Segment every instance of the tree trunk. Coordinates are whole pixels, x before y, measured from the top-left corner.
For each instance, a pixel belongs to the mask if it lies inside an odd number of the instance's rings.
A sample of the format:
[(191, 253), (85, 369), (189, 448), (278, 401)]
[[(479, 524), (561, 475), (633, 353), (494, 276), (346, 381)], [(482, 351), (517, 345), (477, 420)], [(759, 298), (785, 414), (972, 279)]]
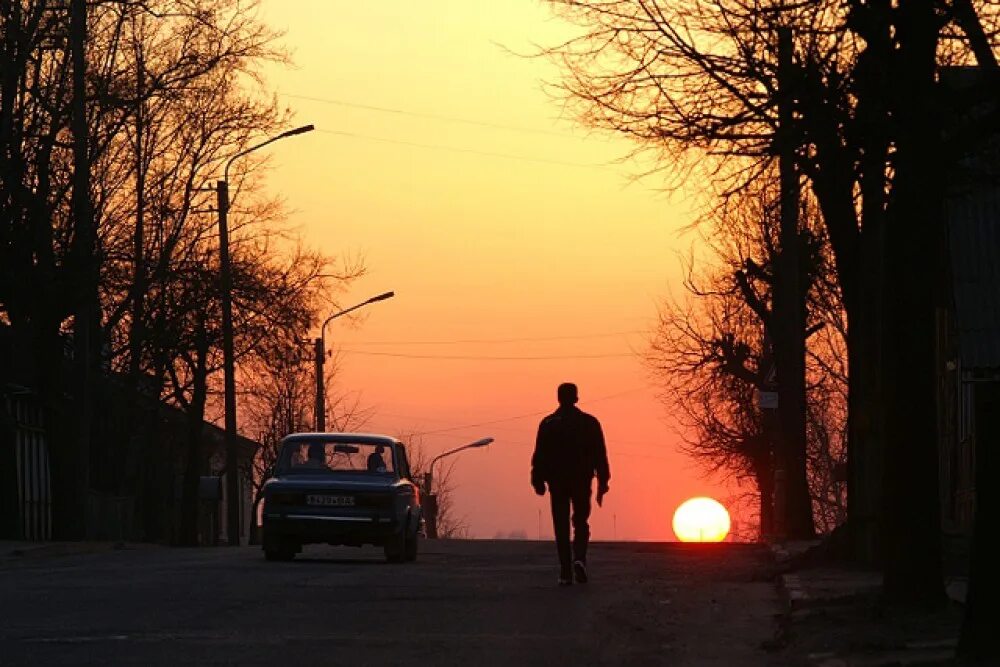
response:
[(148, 426), (143, 418), (142, 358), (145, 347), (145, 304), (147, 287), (145, 259), (145, 244), (146, 170), (144, 146), (145, 120), (143, 96), (145, 92), (144, 71), (145, 62), (141, 44), (135, 46), (136, 76), (135, 143), (135, 218), (133, 230), (133, 273), (130, 297), (131, 304), (131, 321), (129, 331), (129, 362), (126, 388), (128, 439), (126, 444), (123, 489), (124, 495), (133, 495), (137, 501), (142, 497), (141, 471), (143, 455), (142, 446), (146, 442), (145, 431)]
[(765, 540), (774, 533), (774, 505), (773, 482), (773, 470), (767, 466), (759, 466), (754, 476), (758, 489), (760, 525), (760, 540)]
[(782, 28), (779, 32), (779, 82), (781, 97), (779, 103), (780, 145), (779, 164), (781, 193), (780, 250), (775, 262), (775, 277), (773, 289), (773, 338), (779, 396), (778, 413), (780, 428), (777, 467), (784, 471), (785, 487), (784, 520), (785, 536), (792, 539), (811, 539), (815, 533), (806, 465), (806, 423), (805, 336), (806, 324), (805, 283), (802, 270), (802, 240), (799, 230), (799, 178), (795, 164), (795, 140), (793, 130), (792, 48), (791, 31)]
[(208, 346), (207, 334), (203, 326), (199, 332), (191, 400), (187, 410), (188, 430), (188, 441), (184, 472), (182, 494), (180, 543), (187, 546), (198, 546), (199, 482), (202, 471), (202, 436), (204, 429), (204, 416), (207, 397), (207, 368)]
[(849, 321), (848, 342), (849, 366), (848, 465), (849, 469), (848, 526), (852, 559), (862, 564), (877, 565), (881, 559), (880, 531), (882, 510), (880, 492), (883, 477), (884, 453), (884, 429), (883, 368), (881, 355), (882, 325), (883, 271), (882, 265), (885, 227), (889, 130), (888, 101), (885, 94), (890, 85), (889, 66), (892, 49), (890, 25), (891, 7), (889, 0), (872, 0), (867, 4), (868, 12), (864, 37), (867, 46), (859, 57), (855, 72), (859, 94), (856, 115), (862, 152), (859, 185), (862, 197), (858, 255), (858, 288), (848, 309)]
[[(881, 562), (882, 550), (881, 544), (882, 506), (880, 491), (882, 485), (884, 462), (884, 443), (882, 383), (879, 320), (880, 303), (874, 303), (880, 293), (874, 290), (864, 292), (858, 307), (849, 317), (847, 341), (849, 371), (848, 394), (848, 495), (847, 510), (851, 560), (863, 565), (876, 565)], [(870, 283), (871, 274), (867, 273), (865, 283)]]
[(933, 5), (921, 0), (907, 0), (898, 7), (896, 33), (899, 45), (893, 100), (897, 129), (896, 171), (886, 230), (884, 359), (886, 372), (886, 454), (883, 491), (885, 502), (883, 592), (890, 603), (930, 607), (944, 604), (938, 461), (935, 358), (936, 342), (935, 312), (940, 270), (939, 249), (943, 240), (943, 185), (938, 178), (941, 161), (939, 125), (933, 107), (938, 27)]

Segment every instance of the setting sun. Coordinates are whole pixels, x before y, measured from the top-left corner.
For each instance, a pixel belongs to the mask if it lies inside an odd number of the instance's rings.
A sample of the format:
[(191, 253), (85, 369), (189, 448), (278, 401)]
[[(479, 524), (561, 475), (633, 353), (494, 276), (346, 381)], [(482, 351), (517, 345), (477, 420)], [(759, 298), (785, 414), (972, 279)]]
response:
[(681, 504), (674, 513), (672, 524), (673, 530), (678, 540), (685, 542), (720, 542), (724, 540), (730, 531), (730, 516), (724, 506), (714, 499), (706, 497), (694, 497)]

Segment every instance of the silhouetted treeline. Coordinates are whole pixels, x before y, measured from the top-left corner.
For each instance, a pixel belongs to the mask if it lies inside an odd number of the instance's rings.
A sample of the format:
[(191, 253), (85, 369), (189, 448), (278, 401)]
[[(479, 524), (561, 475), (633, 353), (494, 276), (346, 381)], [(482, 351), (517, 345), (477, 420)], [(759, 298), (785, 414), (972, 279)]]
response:
[[(568, 71), (558, 89), (585, 123), (634, 137), (640, 151), (653, 152), (681, 183), (686, 177), (709, 183), (728, 200), (793, 163), (796, 182), (814, 205), (830, 261), (824, 280), (833, 277), (846, 320), (847, 380), (848, 536), (853, 557), (883, 567), (885, 596), (890, 602), (933, 606), (944, 602), (938, 459), (938, 317), (948, 306), (945, 207), (958, 161), (993, 132), (997, 113), (995, 38), (1000, 17), (996, 4), (971, 0), (821, 0), (804, 4), (750, 0), (550, 0), (558, 13), (582, 27), (580, 35), (550, 51)], [(993, 573), (977, 566), (974, 554), (967, 629), (959, 651), (969, 656), (986, 649), (989, 639), (976, 590), (997, 590)], [(961, 95), (941, 89), (941, 72), (957, 66), (976, 66), (982, 75)], [(995, 502), (987, 493), (992, 474), (979, 469), (977, 516), (995, 516)], [(805, 499), (793, 492), (787, 497), (785, 526), (793, 526)], [(974, 104), (993, 106), (993, 111), (975, 117), (961, 112)], [(784, 182), (770, 193), (786, 205), (792, 193)], [(779, 450), (798, 438), (783, 422)], [(782, 32), (790, 36), (790, 63), (782, 62)], [(985, 534), (977, 535), (975, 553), (985, 548)], [(787, 348), (772, 351), (793, 364)], [(978, 451), (989, 450), (996, 443), (979, 441)], [(802, 229), (812, 216), (800, 216)], [(996, 431), (984, 425), (982, 436)]]
[[(0, 319), (13, 333), (1, 384), (17, 383), (36, 391), (45, 410), (51, 463), (54, 530), (57, 537), (86, 536), (86, 495), (91, 491), (132, 498), (141, 505), (174, 502), (143, 492), (151, 461), (147, 433), (158, 425), (143, 396), (165, 401), (185, 411), (190, 425), (187, 441), (177, 445), (176, 470), (157, 471), (168, 476), (183, 472), (183, 521), (178, 538), (191, 544), (196, 538), (197, 476), (207, 472), (207, 453), (200, 443), (204, 420), (218, 417), (216, 394), (221, 358), (216, 183), (229, 157), (286, 127), (289, 117), (266, 92), (259, 77), (263, 63), (284, 61), (277, 34), (260, 23), (253, 0), (47, 1), (0, 2)], [(236, 357), (241, 368), (295, 354), (330, 289), (361, 273), (361, 265), (338, 266), (331, 258), (303, 246), (283, 222), (282, 202), (263, 190), (264, 154), (252, 155), (232, 164), (230, 224)], [(91, 417), (104, 411), (97, 385), (110, 380), (125, 387), (126, 414), (113, 438), (98, 438)], [(139, 539), (166, 539), (177, 536), (152, 534), (134, 526)]]

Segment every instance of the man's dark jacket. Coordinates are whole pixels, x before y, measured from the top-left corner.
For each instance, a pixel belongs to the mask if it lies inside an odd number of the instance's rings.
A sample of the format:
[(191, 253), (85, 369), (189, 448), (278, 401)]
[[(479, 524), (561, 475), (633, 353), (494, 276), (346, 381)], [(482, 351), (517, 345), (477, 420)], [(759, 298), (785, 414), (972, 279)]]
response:
[(558, 410), (543, 419), (539, 426), (531, 467), (531, 483), (536, 487), (545, 482), (558, 488), (575, 488), (589, 484), (596, 474), (600, 488), (607, 488), (610, 477), (609, 465), (603, 433), (599, 420), (574, 406), (561, 406)]

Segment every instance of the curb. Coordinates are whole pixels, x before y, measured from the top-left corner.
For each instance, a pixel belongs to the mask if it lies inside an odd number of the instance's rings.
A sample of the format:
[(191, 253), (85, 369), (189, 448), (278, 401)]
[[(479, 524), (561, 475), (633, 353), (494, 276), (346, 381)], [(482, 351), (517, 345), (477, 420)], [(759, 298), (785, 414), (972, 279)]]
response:
[(158, 545), (142, 545), (119, 542), (14, 542), (12, 543), (0, 543), (0, 558), (7, 562), (22, 562), (44, 558), (88, 554), (153, 547)]
[(911, 642), (896, 650), (882, 651), (876, 654), (838, 655), (831, 653), (818, 653), (807, 655), (807, 660), (816, 667), (926, 667), (955, 664), (955, 650), (958, 640), (941, 640), (939, 641)]

